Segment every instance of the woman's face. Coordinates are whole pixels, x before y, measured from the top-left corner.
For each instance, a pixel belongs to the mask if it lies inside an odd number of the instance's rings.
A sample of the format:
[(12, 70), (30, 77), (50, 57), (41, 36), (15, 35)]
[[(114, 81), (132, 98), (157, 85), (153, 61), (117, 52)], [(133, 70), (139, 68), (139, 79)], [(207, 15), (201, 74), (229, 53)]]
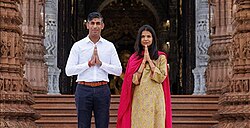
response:
[(150, 46), (152, 43), (153, 39), (152, 35), (149, 31), (145, 30), (143, 32), (142, 30), (141, 39), (141, 45), (145, 47), (145, 45)]

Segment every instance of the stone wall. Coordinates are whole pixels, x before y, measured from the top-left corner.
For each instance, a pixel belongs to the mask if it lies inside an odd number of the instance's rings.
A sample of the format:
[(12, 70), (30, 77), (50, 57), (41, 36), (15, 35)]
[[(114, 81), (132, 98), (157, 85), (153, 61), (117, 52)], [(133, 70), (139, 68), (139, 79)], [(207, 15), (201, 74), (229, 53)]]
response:
[(34, 91), (34, 93), (47, 93), (48, 70), (47, 65), (45, 65), (44, 57), (45, 53), (45, 49), (43, 44), (44, 38), (44, 31), (45, 33), (44, 26), (44, 18), (45, 12), (44, 7), (45, 1), (43, 0), (34, 0), (30, 1), (24, 0), (21, 5), (22, 5), (21, 10), (23, 18), (22, 31), (23, 29), (23, 38), (25, 49), (24, 48), (25, 60), (25, 67), (24, 65), (25, 73), (25, 78), (30, 82), (32, 87)]
[[(250, 81), (250, 4), (249, 0), (234, 0), (232, 4), (230, 1), (225, 1), (221, 3), (217, 3), (217, 5), (226, 5), (225, 12), (233, 19), (228, 22), (224, 22), (231, 25), (230, 29), (223, 29), (223, 31), (230, 33), (231, 37), (227, 40), (231, 40), (230, 43), (224, 44), (217, 48), (219, 49), (218, 52), (223, 52), (227, 53), (226, 59), (227, 63), (219, 63), (223, 68), (219, 70), (226, 71), (224, 74), (220, 75), (221, 74), (216, 75), (216, 70), (211, 71), (209, 72), (214, 72), (214, 78), (218, 78), (219, 76), (226, 75), (229, 73), (228, 79), (223, 79), (227, 81), (217, 81), (223, 83), (223, 86), (221, 86), (221, 95), (219, 99), (219, 108), (218, 112), (215, 117), (219, 121), (218, 125), (213, 126), (216, 128), (249, 128), (250, 126)], [(224, 70), (224, 67), (229, 65), (230, 67)], [(228, 19), (224, 17), (220, 15), (220, 18)], [(219, 9), (217, 12), (221, 12)], [(226, 70), (230, 70), (230, 74), (228, 71)], [(221, 24), (222, 22), (218, 22)]]
[(0, 113), (0, 128), (36, 128), (37, 126), (34, 121), (39, 117), (35, 111), (29, 106), (35, 103), (32, 94), (32, 89), (28, 81), (24, 78), (24, 74), (23, 67), (25, 63), (24, 44), (22, 36), (22, 31), (20, 27), (23, 21), (23, 18), (20, 10), (21, 6), (21, 1), (17, 0), (0, 0), (0, 45), (0, 108), (1, 106)]
[(221, 93), (221, 89), (222, 87), (227, 85), (232, 74), (232, 66), (229, 60), (229, 48), (232, 42), (232, 10), (232, 1), (210, 0), (209, 13), (210, 11), (210, 38), (212, 42), (211, 45), (208, 50), (209, 60), (208, 66), (206, 72), (206, 76), (207, 94), (219, 94)]

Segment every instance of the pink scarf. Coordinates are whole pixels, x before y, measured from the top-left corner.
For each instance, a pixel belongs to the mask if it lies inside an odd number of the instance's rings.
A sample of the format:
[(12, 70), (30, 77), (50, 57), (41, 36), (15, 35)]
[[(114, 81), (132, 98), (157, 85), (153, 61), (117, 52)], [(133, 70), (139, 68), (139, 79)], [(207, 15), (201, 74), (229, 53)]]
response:
[[(143, 59), (144, 58), (138, 59), (138, 57), (135, 52), (130, 58), (128, 62), (125, 74), (124, 79), (122, 86), (122, 90), (120, 98), (120, 104), (118, 109), (117, 128), (131, 128), (131, 121), (132, 101), (132, 79), (133, 75), (138, 69)], [(172, 115), (171, 102), (170, 85), (169, 81), (169, 77), (168, 75), (162, 84), (163, 86), (164, 95), (165, 99), (166, 113), (166, 119), (165, 124), (166, 122), (166, 127), (164, 128), (172, 128)], [(160, 52), (159, 50), (158, 54), (161, 55), (165, 55), (167, 59), (167, 55), (163, 52)]]

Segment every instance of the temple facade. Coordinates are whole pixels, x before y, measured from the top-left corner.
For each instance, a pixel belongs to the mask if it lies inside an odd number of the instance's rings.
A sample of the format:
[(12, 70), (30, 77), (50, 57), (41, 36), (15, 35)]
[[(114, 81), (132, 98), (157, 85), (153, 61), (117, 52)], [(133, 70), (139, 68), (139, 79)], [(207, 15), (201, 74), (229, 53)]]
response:
[[(250, 5), (249, 0), (233, 0), (229, 1), (217, 0), (130, 0), (70, 0), (35, 0), (31, 1), (23, 0), (0, 0), (0, 97), (0, 127), (15, 128), (33, 128), (40, 127), (34, 122), (41, 116), (31, 107), (35, 103), (33, 94), (59, 95), (64, 94), (74, 94), (75, 86), (75, 76), (71, 77), (67, 77), (64, 70), (69, 53), (73, 43), (85, 37), (88, 33), (85, 27), (86, 19), (89, 12), (96, 11), (101, 12), (104, 18), (105, 28), (102, 34), (103, 37), (113, 42), (119, 54), (126, 50), (132, 53), (136, 34), (139, 27), (144, 24), (149, 24), (155, 28), (160, 44), (160, 49), (168, 54), (168, 60), (170, 69), (171, 95), (215, 95), (219, 96), (218, 111), (213, 117), (219, 122), (212, 127), (221, 128), (250, 127), (249, 115), (250, 109)], [(114, 77), (110, 76), (111, 81)]]

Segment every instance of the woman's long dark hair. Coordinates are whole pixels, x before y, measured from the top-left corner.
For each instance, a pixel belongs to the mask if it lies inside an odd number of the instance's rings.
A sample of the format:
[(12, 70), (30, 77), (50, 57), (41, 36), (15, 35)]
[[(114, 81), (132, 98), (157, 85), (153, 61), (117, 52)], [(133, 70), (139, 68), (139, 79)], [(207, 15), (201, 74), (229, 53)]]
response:
[(136, 55), (140, 57), (138, 58), (142, 58), (143, 56), (143, 50), (144, 50), (142, 45), (141, 42), (141, 36), (143, 31), (148, 31), (152, 34), (153, 40), (152, 38), (152, 43), (148, 48), (149, 54), (151, 59), (153, 60), (157, 60), (159, 56), (158, 53), (157, 43), (157, 39), (156, 34), (153, 28), (149, 25), (143, 25), (138, 31), (138, 32), (136, 40), (134, 47), (135, 51), (138, 54)]

